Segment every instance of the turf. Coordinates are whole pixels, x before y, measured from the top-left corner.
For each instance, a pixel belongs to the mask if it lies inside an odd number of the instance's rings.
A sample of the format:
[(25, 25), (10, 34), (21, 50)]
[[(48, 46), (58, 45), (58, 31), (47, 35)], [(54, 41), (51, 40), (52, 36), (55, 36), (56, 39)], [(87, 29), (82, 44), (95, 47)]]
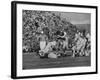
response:
[(44, 59), (38, 58), (40, 57), (34, 54), (23, 54), (23, 69), (27, 70), (28, 69), (36, 69), (47, 68), (51, 68), (66, 67), (75, 67), (90, 66), (91, 65), (91, 61), (89, 60), (91, 60), (90, 56), (86, 57), (87, 56), (77, 57), (74, 58), (70, 56), (66, 57), (63, 57), (55, 59), (51, 59), (45, 58)]

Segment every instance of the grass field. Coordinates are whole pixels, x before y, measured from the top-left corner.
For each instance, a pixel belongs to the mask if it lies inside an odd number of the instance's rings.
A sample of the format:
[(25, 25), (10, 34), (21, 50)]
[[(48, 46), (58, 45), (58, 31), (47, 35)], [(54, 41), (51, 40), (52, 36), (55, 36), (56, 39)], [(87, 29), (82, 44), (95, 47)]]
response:
[(85, 66), (90, 66), (91, 65), (91, 61), (89, 60), (91, 60), (90, 56), (86, 57), (85, 56), (83, 57), (74, 57), (76, 58), (70, 57), (65, 57), (54, 59), (50, 59), (46, 58), (44, 59), (38, 58), (40, 57), (32, 54), (23, 54), (23, 67), (24, 71), (26, 69), (35, 69), (46, 68), (50, 68), (65, 67), (73, 67), (82, 66), (80, 67)]

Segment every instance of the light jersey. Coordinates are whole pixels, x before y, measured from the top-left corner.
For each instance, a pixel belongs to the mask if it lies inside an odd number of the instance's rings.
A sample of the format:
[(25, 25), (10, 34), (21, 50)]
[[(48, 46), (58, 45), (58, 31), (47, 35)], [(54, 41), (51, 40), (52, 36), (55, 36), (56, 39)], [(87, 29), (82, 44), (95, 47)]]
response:
[(46, 45), (46, 41), (40, 41), (40, 48), (41, 50), (45, 49)]
[(89, 39), (87, 40), (91, 42), (91, 37), (89, 33), (85, 36)]
[(52, 42), (48, 42), (48, 43), (43, 50), (42, 48), (41, 51), (43, 51), (44, 53), (48, 53), (47, 52), (52, 50), (51, 46), (54, 45), (56, 45), (56, 42), (54, 41)]
[(41, 35), (40, 38), (40, 49), (43, 50), (46, 46), (46, 35)]
[(77, 39), (81, 36), (79, 34), (75, 34), (75, 41), (77, 41)]
[(64, 47), (68, 48), (68, 37), (65, 37), (65, 39), (67, 40), (63, 41), (63, 48), (66, 48)]
[(57, 58), (58, 56), (52, 52), (51, 51), (48, 55), (48, 58)]
[(80, 36), (78, 40), (76, 43), (77, 48), (76, 46), (77, 50), (78, 50), (84, 46), (85, 46), (86, 42), (86, 39), (81, 38)]

